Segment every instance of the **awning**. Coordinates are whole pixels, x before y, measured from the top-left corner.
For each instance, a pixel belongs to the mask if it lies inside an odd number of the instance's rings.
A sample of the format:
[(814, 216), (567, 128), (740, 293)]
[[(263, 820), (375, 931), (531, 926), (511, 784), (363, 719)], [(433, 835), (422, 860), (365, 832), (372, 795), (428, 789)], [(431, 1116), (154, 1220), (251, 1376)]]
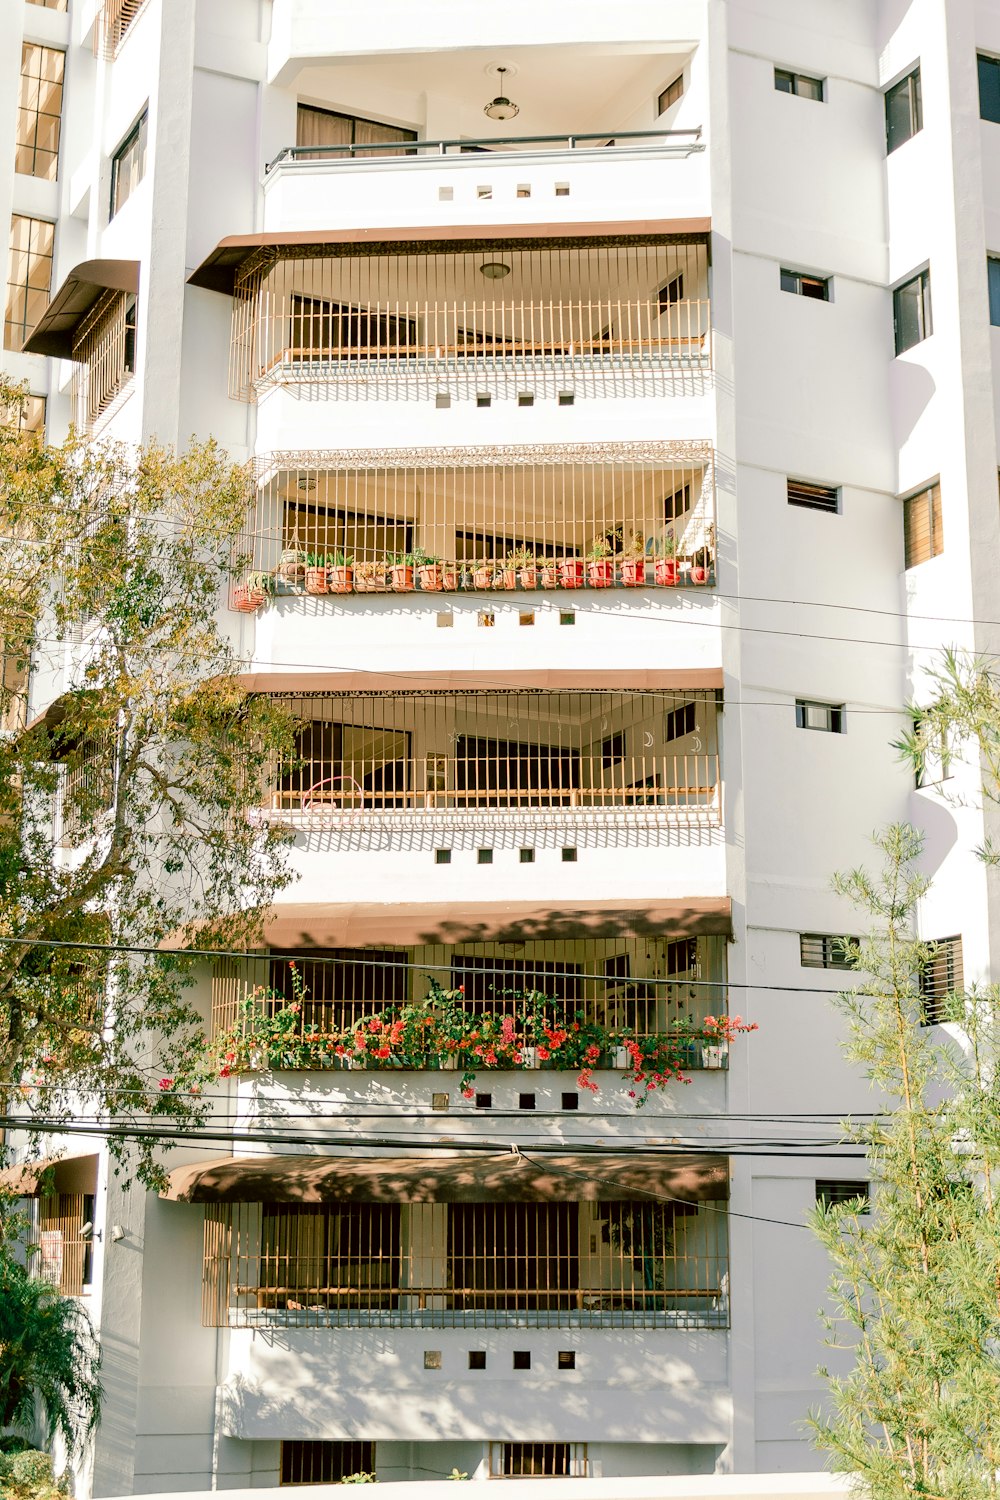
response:
[(414, 1158), (296, 1155), (221, 1158), (174, 1168), (160, 1197), (176, 1202), (281, 1202), (322, 1203), (340, 1201), (390, 1202), (553, 1201), (598, 1201), (646, 1193), (692, 1202), (729, 1198), (729, 1170), (726, 1156), (691, 1153), (556, 1155), (530, 1161), (510, 1152), (492, 1156), (467, 1152)]
[(105, 291), (114, 290), (130, 293), (138, 292), (140, 262), (128, 260), (91, 260), (77, 265), (62, 284), (23, 346), (24, 351), (56, 357), (71, 358), (77, 331), (87, 314)]
[(646, 691), (708, 692), (722, 690), (723, 678), (722, 668), (664, 668), (607, 670), (580, 668), (451, 671), (402, 674), (321, 670), (297, 672), (265, 672), (241, 674), (238, 680), (246, 692), (271, 694), (391, 692), (396, 693), (485, 691), (504, 694), (520, 690), (600, 691), (605, 692)]
[(93, 1193), (96, 1188), (98, 1157), (92, 1152), (39, 1158), (0, 1169), (0, 1186), (20, 1197), (38, 1197), (41, 1192), (40, 1179), (45, 1172), (52, 1168), (51, 1188), (53, 1192), (70, 1193)]
[(479, 942), (517, 942), (654, 936), (672, 939), (702, 935), (731, 936), (731, 902), (727, 896), (586, 903), (478, 902), (448, 903), (283, 903), (272, 908), (264, 923), (264, 938), (269, 946), (280, 951), (308, 948), (364, 947), (369, 945), (414, 946)]
[(575, 223), (546, 222), (536, 224), (358, 228), (271, 232), (226, 236), (189, 277), (189, 284), (231, 295), (242, 266), (259, 251), (311, 248), (328, 255), (369, 255), (457, 253), (464, 249), (479, 250), (485, 245), (501, 250), (584, 247), (605, 245), (695, 243), (706, 240), (712, 226), (709, 217), (677, 220), (651, 220)]

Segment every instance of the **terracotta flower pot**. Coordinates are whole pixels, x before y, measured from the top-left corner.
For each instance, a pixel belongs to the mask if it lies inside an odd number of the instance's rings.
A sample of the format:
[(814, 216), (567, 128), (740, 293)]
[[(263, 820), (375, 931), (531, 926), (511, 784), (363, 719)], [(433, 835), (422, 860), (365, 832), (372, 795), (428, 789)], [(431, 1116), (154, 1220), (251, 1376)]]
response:
[(252, 613), (263, 607), (267, 600), (267, 596), (264, 590), (243, 585), (235, 587), (233, 595), (233, 608), (238, 611)]
[(421, 566), (418, 571), (421, 590), (436, 592), (443, 590), (443, 571), (441, 566), (437, 564)]
[(414, 591), (414, 570), (412, 566), (402, 565), (392, 565), (391, 570), (391, 583), (393, 591), (400, 592)]
[(623, 558), (621, 562), (621, 582), (624, 587), (639, 587), (645, 585), (645, 574), (646, 566), (644, 558)]
[(533, 590), (537, 587), (538, 581), (538, 570), (533, 566), (520, 568), (519, 575), (520, 587), (525, 590)]
[(676, 586), (678, 579), (678, 572), (676, 558), (656, 558), (655, 563), (655, 581), (658, 586)]
[(583, 587), (584, 581), (584, 562), (580, 559), (565, 559), (558, 564), (559, 578), (560, 585), (565, 589), (578, 589)]
[(689, 575), (691, 583), (695, 585), (703, 585), (707, 583), (708, 575), (707, 569), (699, 565), (692, 565)]
[(329, 591), (328, 569), (324, 566), (308, 566), (305, 572), (305, 592), (310, 595), (326, 595)]
[(555, 589), (557, 586), (558, 578), (557, 569), (553, 566), (543, 566), (538, 573), (538, 578), (541, 589)]
[(379, 592), (386, 591), (389, 586), (389, 577), (388, 566), (379, 564), (371, 568), (366, 567), (364, 571), (356, 570), (354, 583), (355, 591), (362, 592)]
[(452, 568), (443, 568), (441, 586), (442, 590), (452, 592), (457, 591), (458, 587), (458, 573), (456, 569)]
[(492, 567), (478, 567), (473, 570), (473, 587), (477, 589), (488, 589), (492, 585), (493, 571)]
[(603, 588), (612, 587), (614, 583), (615, 563), (610, 559), (602, 559), (600, 560), (591, 560), (588, 564), (587, 572), (589, 585), (595, 588)]
[(335, 566), (328, 569), (328, 584), (330, 592), (339, 594), (351, 592), (353, 587), (353, 568), (349, 566)]
[(498, 579), (498, 586), (507, 590), (514, 590), (517, 586), (517, 570), (512, 568), (504, 568), (500, 573)]

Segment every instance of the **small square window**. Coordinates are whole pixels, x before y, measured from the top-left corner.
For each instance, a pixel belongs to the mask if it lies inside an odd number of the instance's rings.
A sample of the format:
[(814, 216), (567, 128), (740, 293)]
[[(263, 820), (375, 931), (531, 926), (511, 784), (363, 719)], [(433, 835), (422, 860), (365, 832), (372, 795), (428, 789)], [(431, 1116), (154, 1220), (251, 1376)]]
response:
[(796, 725), (800, 728), (840, 734), (845, 732), (845, 710), (844, 705), (829, 704), (811, 700), (796, 700)]
[(563, 407), (571, 406), (575, 404), (575, 392), (558, 392), (557, 402), (558, 406)]
[(522, 1110), (534, 1110), (536, 1107), (536, 1095), (531, 1092), (521, 1092), (518, 1097), (519, 1102), (518, 1107)]
[(837, 514), (840, 510), (840, 490), (838, 486), (819, 484), (788, 478), (787, 483), (787, 504)]
[(439, 1350), (424, 1350), (424, 1369), (440, 1370), (442, 1367), (442, 1352)]
[(683, 72), (667, 86), (657, 97), (657, 111), (660, 116), (683, 96), (684, 90)]
[(530, 392), (519, 392), (517, 398), (517, 403), (518, 407), (532, 407), (534, 404), (534, 394)]
[(448, 611), (436, 612), (436, 624), (437, 628), (452, 628), (454, 624), (454, 617), (452, 613)]
[(452, 186), (439, 186), (438, 191), (438, 195), (439, 201), (453, 201), (454, 194), (454, 190)]
[(574, 611), (560, 611), (559, 618), (559, 622), (560, 626), (573, 626), (576, 622), (576, 615)]
[(983, 120), (1000, 124), (1000, 59), (979, 54), (977, 58), (980, 108), (980, 115)]
[(519, 862), (522, 864), (529, 864), (535, 862), (535, 849), (532, 847), (524, 847), (519, 849)]
[(563, 863), (577, 862), (577, 848), (574, 846), (564, 846), (561, 851), (561, 858)]
[(477, 1092), (475, 1095), (475, 1108), (478, 1110), (488, 1110), (492, 1108), (493, 1103), (492, 1098), (492, 1094), (487, 1092)]
[(844, 1180), (817, 1180), (815, 1184), (815, 1199), (817, 1204), (827, 1209), (840, 1205), (853, 1200), (861, 1199), (860, 1213), (867, 1215), (870, 1211), (870, 1184), (866, 1181)]
[(854, 966), (852, 945), (857, 945), (860, 941), (857, 937), (810, 933), (799, 934), (800, 949), (800, 965), (804, 967), (841, 970), (853, 970)]
[(554, 189), (555, 193), (555, 196), (569, 196), (570, 192), (570, 186), (568, 182), (557, 182)]
[(480, 865), (489, 865), (493, 863), (493, 856), (494, 852), (492, 848), (481, 848), (477, 850), (477, 863)]
[(824, 80), (807, 75), (803, 75), (792, 71), (775, 68), (774, 77), (775, 90), (820, 102), (824, 102)]
[(478, 627), (490, 628), (495, 626), (495, 616), (493, 611), (489, 610), (478, 611), (477, 620)]
[(563, 1370), (568, 1370), (575, 1369), (576, 1365), (576, 1351), (570, 1350), (562, 1350), (558, 1351), (557, 1360), (558, 1369)]
[(893, 292), (893, 307), (895, 352), (897, 356), (929, 337), (933, 333), (929, 271), (925, 269), (898, 287)]
[(574, 1111), (579, 1109), (580, 1095), (575, 1091), (566, 1091), (561, 1093), (561, 1108), (565, 1111)]
[(512, 1365), (514, 1369), (523, 1370), (531, 1368), (531, 1351), (515, 1350), (513, 1353)]
[(476, 396), (476, 404), (477, 408), (487, 408), (491, 406), (492, 398), (490, 393), (479, 392)]
[(519, 611), (518, 620), (519, 626), (528, 627), (535, 625), (535, 613), (532, 609), (527, 611)]
[(447, 865), (451, 863), (452, 850), (448, 848), (435, 850), (435, 863), (438, 865)]
[(435, 405), (436, 409), (449, 409), (451, 405), (451, 395), (447, 392), (438, 392), (435, 396)]
[(887, 90), (885, 97), (885, 114), (887, 154), (890, 154), (922, 129), (922, 115), (920, 77), (920, 71), (918, 67)]
[(432, 1094), (432, 1110), (437, 1111), (447, 1111), (450, 1106), (450, 1096), (448, 1093), (436, 1092)]
[(486, 1369), (486, 1352), (481, 1350), (473, 1350), (468, 1352), (468, 1369)]
[(526, 199), (531, 197), (531, 188), (530, 184), (518, 184), (516, 190), (516, 197), (520, 199)]
[(476, 195), (478, 200), (488, 200), (492, 199), (492, 187), (489, 185), (477, 185)]
[(815, 300), (830, 301), (830, 279), (793, 271), (782, 267), (780, 273), (780, 290)]

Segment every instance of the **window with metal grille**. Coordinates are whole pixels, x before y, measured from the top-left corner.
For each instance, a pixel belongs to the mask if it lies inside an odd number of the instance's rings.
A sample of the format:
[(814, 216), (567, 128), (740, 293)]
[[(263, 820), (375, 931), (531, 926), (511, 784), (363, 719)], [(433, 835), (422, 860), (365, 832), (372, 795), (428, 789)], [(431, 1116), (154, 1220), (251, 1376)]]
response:
[(145, 175), (147, 154), (148, 111), (146, 110), (112, 157), (110, 216), (112, 219), (128, 200)]
[(846, 718), (844, 705), (831, 704), (813, 700), (796, 700), (796, 726), (803, 729), (820, 731), (839, 734), (844, 733), (846, 728)]
[(490, 1444), (490, 1477), (584, 1477), (587, 1473), (587, 1453), (586, 1444), (558, 1442), (508, 1442)]
[(22, 51), (16, 136), (15, 172), (51, 181), (56, 179), (60, 137), (65, 55), (60, 50), (25, 42)]
[(322, 1441), (282, 1440), (280, 1455), (280, 1486), (339, 1483), (356, 1474), (372, 1474), (376, 1472), (375, 1443), (362, 1441)]
[(298, 160), (326, 160), (349, 156), (366, 157), (386, 157), (398, 154), (413, 154), (404, 152), (395, 153), (388, 150), (366, 150), (365, 147), (417, 141), (417, 132), (412, 129), (390, 125), (362, 117), (353, 116), (310, 105), (298, 104), (296, 142)]
[(623, 731), (609, 736), (602, 741), (601, 748), (602, 769), (610, 769), (622, 762), (626, 754), (626, 737)]
[[(952, 746), (947, 726), (939, 727), (932, 722), (924, 725), (921, 737), (921, 756), (915, 772), (915, 784), (918, 789), (933, 786), (951, 778)], [(923, 717), (919, 708), (913, 711), (914, 730), (920, 729)]]
[(919, 976), (919, 985), (921, 1001), (921, 1025), (938, 1025), (948, 1017), (948, 997), (954, 994), (961, 994), (964, 989), (962, 939), (959, 934), (934, 941), (931, 954), (924, 963)]
[(904, 539), (904, 566), (909, 569), (943, 553), (943, 529), (940, 484), (936, 482), (903, 499)]
[(678, 738), (694, 733), (696, 729), (696, 705), (693, 701), (666, 712), (664, 726), (664, 739), (668, 743)]
[(885, 96), (885, 115), (887, 154), (890, 154), (922, 129), (922, 113), (920, 71), (919, 66), (887, 90)]
[(684, 92), (684, 78), (683, 73), (676, 78), (663, 90), (659, 94), (657, 100), (657, 114), (661, 115), (682, 97)]
[(112, 291), (103, 296), (81, 326), (73, 346), (74, 373), (71, 387), (78, 425), (85, 433), (125, 389), (132, 379), (136, 370), (137, 300), (134, 294)]
[(824, 80), (775, 67), (774, 78), (775, 90), (820, 102), (824, 101)]
[(838, 513), (840, 509), (840, 490), (838, 486), (825, 485), (788, 478), (787, 483), (787, 503), (792, 505), (830, 513)]
[(830, 279), (793, 271), (782, 267), (780, 273), (780, 287), (782, 291), (817, 300), (830, 300)]
[(93, 1247), (92, 1232), (84, 1237), (83, 1230), (85, 1223), (93, 1224), (95, 1198), (93, 1193), (71, 1193), (59, 1192), (40, 1197), (38, 1208), (38, 1254), (34, 1264), (36, 1274), (67, 1296), (80, 1296), (92, 1281)]
[(4, 326), (4, 348), (19, 352), (48, 305), (51, 285), (55, 225), (51, 222), (14, 213), (11, 218), (7, 289)]
[(897, 356), (929, 337), (933, 332), (929, 270), (925, 269), (893, 290), (894, 335), (895, 351)]
[(405, 1004), (408, 996), (407, 950), (351, 949), (302, 950), (270, 958), (268, 981), (279, 1006), (293, 1003), (301, 986), (301, 1024), (307, 1030), (314, 1028), (333, 1029), (351, 1027), (362, 1017), (387, 1007)]
[(683, 274), (679, 274), (659, 288), (657, 295), (658, 305), (661, 312), (666, 312), (669, 308), (678, 304), (683, 300)]
[(816, 1180), (815, 1185), (815, 1199), (817, 1204), (827, 1209), (840, 1205), (853, 1200), (861, 1199), (860, 1213), (867, 1214), (870, 1210), (870, 1185), (867, 1181), (849, 1180)]
[(983, 120), (1000, 123), (1000, 58), (979, 54), (977, 60), (980, 109), (980, 115)]
[(116, 56), (129, 30), (145, 4), (145, 0), (103, 0), (100, 24), (95, 27), (94, 43), (95, 55), (99, 50), (108, 59)]
[(581, 994), (582, 987), (579, 978), (583, 971), (582, 964), (573, 962), (520, 958), (457, 956), (451, 962), (451, 985), (454, 990), (463, 986), (466, 1004), (488, 1009), (502, 1003), (505, 991), (538, 992), (557, 1000), (573, 1000)]
[(847, 970), (854, 967), (850, 945), (856, 945), (859, 940), (855, 937), (808, 933), (800, 934), (800, 964), (804, 967)]

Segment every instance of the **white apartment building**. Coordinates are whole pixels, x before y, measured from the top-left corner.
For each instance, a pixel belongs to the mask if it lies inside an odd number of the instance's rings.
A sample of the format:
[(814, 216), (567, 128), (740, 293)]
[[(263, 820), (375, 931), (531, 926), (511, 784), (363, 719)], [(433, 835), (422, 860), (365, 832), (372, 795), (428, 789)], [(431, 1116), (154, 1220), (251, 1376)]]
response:
[[(820, 1468), (802, 1421), (822, 1397), (824, 1256), (803, 1226), (816, 1198), (865, 1183), (864, 1162), (824, 1148), (844, 1114), (871, 1108), (871, 1094), (841, 1057), (836, 937), (860, 921), (831, 890), (832, 874), (871, 860), (870, 833), (896, 819), (923, 827), (936, 884), (921, 913), (921, 935), (946, 941), (942, 988), (996, 971), (997, 893), (973, 853), (988, 831), (960, 767), (917, 790), (890, 746), (938, 646), (990, 649), (1000, 612), (996, 352), (1000, 312), (1000, 4), (995, 0), (576, 0), (512, 0), (498, 11), (461, 0), (44, 0), (8, 0), (0, 16), (0, 216), (12, 226), (3, 362), (36, 396), (28, 411), (57, 440), (73, 420), (98, 439), (217, 437), (258, 479), (246, 533), (253, 569), (220, 607), (257, 691), (282, 696), (301, 718), (301, 767), (280, 769), (259, 816), (292, 825), (297, 879), (274, 910), (260, 962), (206, 968), (200, 992), (210, 1024), (226, 1027), (257, 980), (290, 997), (290, 957), (309, 988), (301, 1026), (347, 1030), (380, 1008), (421, 1000), (431, 975), (486, 1013), (506, 990), (546, 992), (554, 1014), (642, 1037), (685, 1032), (684, 1075), (637, 1107), (613, 1049), (595, 1067), (596, 1095), (532, 1048), (515, 1068), (480, 1068), (468, 1098), (445, 1067), (234, 1070), (218, 1107), (239, 1137), (173, 1155), (169, 1195), (122, 1192), (98, 1147), (71, 1143), (39, 1222), (63, 1240), (63, 1288), (85, 1296), (104, 1343), (105, 1412), (87, 1481), (95, 1496), (330, 1481), (362, 1469), (384, 1478), (734, 1474)], [(702, 1023), (728, 1010), (760, 1028), (718, 1049)], [(32, 678), (31, 713), (44, 713), (66, 680), (49, 669)]]

